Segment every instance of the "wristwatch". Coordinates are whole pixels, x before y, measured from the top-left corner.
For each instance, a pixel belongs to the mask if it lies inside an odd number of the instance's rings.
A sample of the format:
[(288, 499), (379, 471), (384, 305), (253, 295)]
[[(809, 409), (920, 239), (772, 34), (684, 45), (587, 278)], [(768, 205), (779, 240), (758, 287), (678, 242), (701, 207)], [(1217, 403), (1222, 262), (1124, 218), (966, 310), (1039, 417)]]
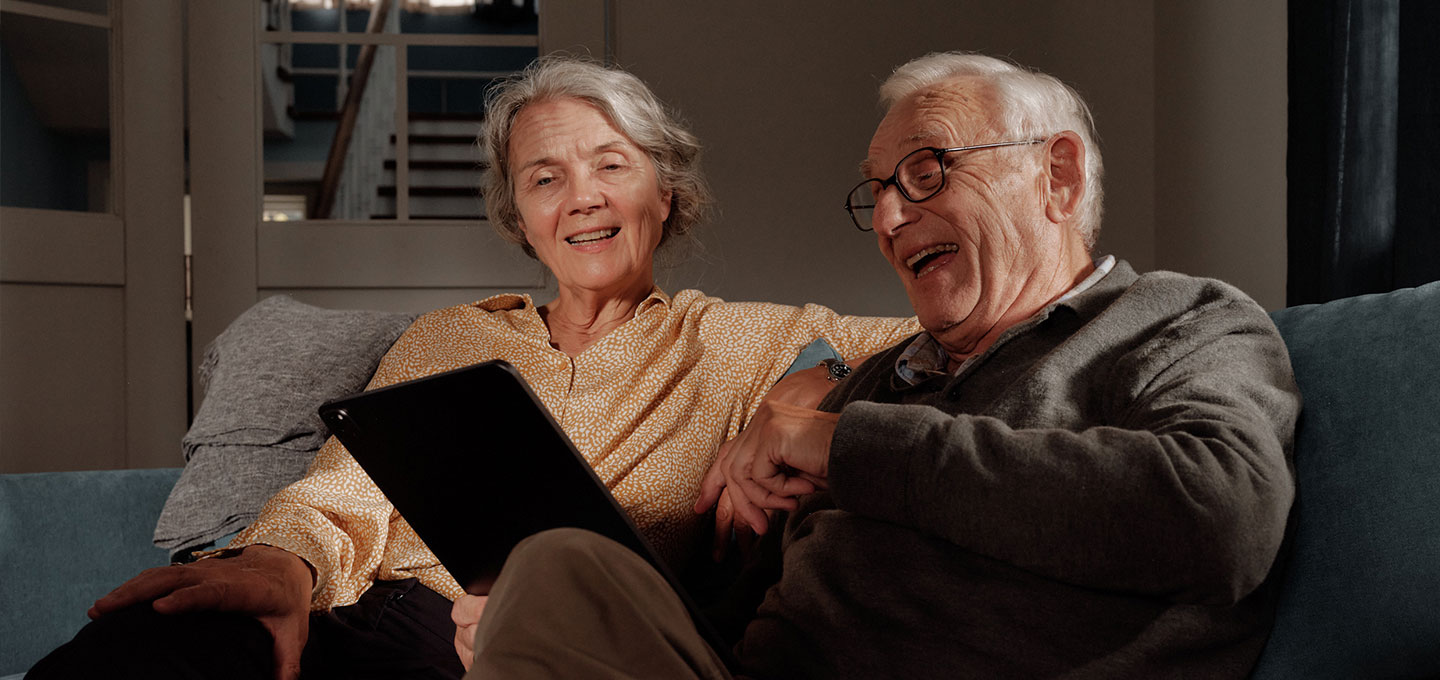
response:
[(833, 358), (826, 358), (817, 363), (817, 367), (823, 367), (827, 370), (826, 377), (831, 382), (838, 382), (846, 377), (852, 372), (852, 368), (842, 360)]

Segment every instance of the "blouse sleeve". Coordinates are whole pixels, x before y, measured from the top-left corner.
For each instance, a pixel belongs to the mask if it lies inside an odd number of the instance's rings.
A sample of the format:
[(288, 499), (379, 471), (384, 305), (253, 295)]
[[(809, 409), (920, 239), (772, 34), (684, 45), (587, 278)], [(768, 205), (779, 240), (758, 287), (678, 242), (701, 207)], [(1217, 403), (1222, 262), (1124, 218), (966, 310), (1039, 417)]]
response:
[[(312, 610), (322, 610), (354, 603), (370, 587), (381, 564), (393, 521), (400, 519), (393, 506), (338, 440), (331, 436), (319, 450), (305, 476), (276, 494), (265, 504), (256, 520), (230, 543), (231, 549), (259, 543), (283, 549), (304, 559), (315, 570), (316, 582), (312, 597)], [(417, 360), (423, 353), (425, 345), (417, 328), (426, 320), (423, 316), (403, 334), (382, 360), (367, 390), (410, 379), (413, 367), (424, 363)]]
[(743, 420), (747, 424), (771, 387), (782, 378), (805, 346), (818, 339), (823, 339), (844, 358), (865, 356), (893, 345), (922, 330), (914, 317), (873, 317), (841, 315), (824, 306), (809, 303), (801, 307), (765, 303), (740, 302), (714, 304), (707, 311), (706, 324), (713, 336), (709, 344), (722, 344), (727, 352), (734, 379), (744, 382), (738, 388), (743, 397), (745, 413)]

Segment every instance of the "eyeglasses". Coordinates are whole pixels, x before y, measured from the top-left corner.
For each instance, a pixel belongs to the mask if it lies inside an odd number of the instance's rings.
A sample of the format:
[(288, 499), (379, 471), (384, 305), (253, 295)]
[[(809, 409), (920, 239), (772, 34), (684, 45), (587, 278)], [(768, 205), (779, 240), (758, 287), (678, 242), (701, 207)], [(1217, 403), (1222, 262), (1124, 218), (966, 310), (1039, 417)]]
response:
[(945, 188), (945, 170), (944, 155), (950, 153), (1003, 147), (1044, 143), (1045, 139), (1033, 139), (1022, 141), (1013, 141), (947, 148), (924, 147), (907, 154), (897, 165), (894, 173), (889, 179), (870, 178), (859, 183), (848, 194), (845, 207), (857, 228), (867, 232), (873, 230), (873, 213), (879, 193), (889, 186), (896, 186), (903, 198), (912, 203), (919, 203), (931, 199)]

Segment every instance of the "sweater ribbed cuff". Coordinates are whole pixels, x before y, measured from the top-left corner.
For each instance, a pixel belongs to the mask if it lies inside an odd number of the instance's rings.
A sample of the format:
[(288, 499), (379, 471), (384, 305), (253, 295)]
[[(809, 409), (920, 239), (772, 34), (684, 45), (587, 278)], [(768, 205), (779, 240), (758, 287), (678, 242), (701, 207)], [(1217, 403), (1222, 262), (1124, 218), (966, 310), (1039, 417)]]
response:
[(879, 404), (861, 401), (848, 404), (842, 411), (831, 445), (829, 480), (831, 496), (840, 509), (896, 523), (906, 523), (911, 516), (910, 497), (912, 490), (911, 474), (913, 453), (928, 429), (920, 409), (899, 405)]

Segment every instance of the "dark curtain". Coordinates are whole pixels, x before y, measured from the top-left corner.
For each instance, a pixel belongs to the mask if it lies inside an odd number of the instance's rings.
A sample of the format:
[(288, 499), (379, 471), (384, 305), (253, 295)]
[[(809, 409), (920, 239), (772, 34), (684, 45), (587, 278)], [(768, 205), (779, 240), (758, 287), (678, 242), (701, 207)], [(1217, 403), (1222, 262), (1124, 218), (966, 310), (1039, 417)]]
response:
[(1412, 286), (1440, 279), (1440, 2), (1429, 0), (1293, 0), (1289, 3), (1288, 247), (1287, 304), (1295, 305)]

